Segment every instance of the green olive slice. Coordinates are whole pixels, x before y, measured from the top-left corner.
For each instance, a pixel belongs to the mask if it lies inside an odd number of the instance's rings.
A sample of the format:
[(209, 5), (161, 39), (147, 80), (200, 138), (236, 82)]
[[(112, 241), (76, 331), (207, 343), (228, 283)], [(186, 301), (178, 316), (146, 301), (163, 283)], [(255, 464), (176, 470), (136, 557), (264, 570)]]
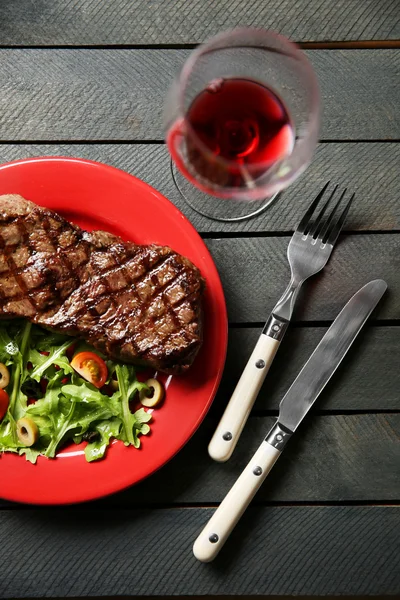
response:
[(17, 435), (20, 442), (25, 446), (29, 447), (33, 445), (37, 441), (39, 437), (39, 432), (38, 428), (36, 424), (33, 420), (28, 417), (23, 417), (17, 421)]
[(150, 379), (146, 381), (146, 383), (152, 393), (149, 396), (146, 390), (141, 390), (139, 397), (141, 404), (146, 407), (152, 408), (159, 404), (163, 400), (164, 396), (164, 388), (158, 380), (154, 379)]

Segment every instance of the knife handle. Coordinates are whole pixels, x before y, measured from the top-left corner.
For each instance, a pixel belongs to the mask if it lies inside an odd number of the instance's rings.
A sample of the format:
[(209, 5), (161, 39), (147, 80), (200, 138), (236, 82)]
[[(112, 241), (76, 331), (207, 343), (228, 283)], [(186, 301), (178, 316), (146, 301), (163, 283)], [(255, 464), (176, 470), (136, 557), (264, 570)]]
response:
[(209, 456), (219, 462), (225, 462), (230, 458), (236, 445), (268, 371), (278, 349), (280, 341), (262, 333), (259, 338), (229, 402), (208, 447)]
[(211, 562), (217, 555), (263, 482), (278, 458), (282, 452), (266, 441), (263, 442), (221, 503), (194, 543), (193, 552), (196, 558), (203, 562)]

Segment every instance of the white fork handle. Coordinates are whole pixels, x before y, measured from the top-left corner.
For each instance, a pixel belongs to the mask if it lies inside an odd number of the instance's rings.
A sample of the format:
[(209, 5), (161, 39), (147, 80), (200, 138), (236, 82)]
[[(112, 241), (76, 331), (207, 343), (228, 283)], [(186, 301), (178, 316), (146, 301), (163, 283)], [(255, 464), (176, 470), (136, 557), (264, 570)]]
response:
[(262, 333), (253, 351), (221, 419), (208, 447), (209, 454), (215, 461), (224, 462), (230, 458), (253, 406), (263, 382), (278, 349), (280, 342)]
[(261, 445), (202, 531), (194, 543), (193, 552), (196, 558), (203, 562), (210, 562), (215, 558), (263, 482), (278, 458), (281, 452), (264, 440)]

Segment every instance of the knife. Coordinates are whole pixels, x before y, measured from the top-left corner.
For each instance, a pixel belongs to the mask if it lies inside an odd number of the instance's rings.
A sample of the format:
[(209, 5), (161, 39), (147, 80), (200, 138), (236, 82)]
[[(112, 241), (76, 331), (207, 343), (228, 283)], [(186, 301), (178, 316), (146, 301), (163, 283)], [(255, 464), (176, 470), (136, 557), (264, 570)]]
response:
[(377, 279), (370, 282), (360, 289), (347, 303), (328, 330), (280, 403), (278, 419), (254, 455), (194, 543), (193, 550), (195, 557), (202, 562), (211, 562), (219, 552), (233, 529), (279, 457), (291, 436), (302, 421), (338, 367), (368, 317), (387, 289), (386, 281)]

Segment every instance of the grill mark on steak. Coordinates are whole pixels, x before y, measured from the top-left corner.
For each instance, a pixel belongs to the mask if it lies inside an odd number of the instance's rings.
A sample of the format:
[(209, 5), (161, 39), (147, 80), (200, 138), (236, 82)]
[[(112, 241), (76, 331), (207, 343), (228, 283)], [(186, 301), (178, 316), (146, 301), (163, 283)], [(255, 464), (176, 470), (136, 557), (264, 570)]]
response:
[[(126, 268), (126, 264), (122, 263), (116, 255), (112, 246), (110, 249), (117, 263), (117, 268), (113, 267), (99, 275), (102, 279), (107, 289), (99, 298), (98, 304), (106, 296), (112, 294), (106, 279), (104, 282), (104, 276), (111, 275), (115, 273), (122, 273), (128, 282), (134, 285), (132, 290), (136, 297), (142, 311), (146, 313), (152, 301), (163, 295), (166, 290), (177, 282), (182, 279), (182, 274), (179, 272), (170, 280), (161, 287), (156, 277), (156, 273), (151, 273), (150, 277), (154, 286), (155, 292), (150, 299), (141, 299), (137, 291), (136, 286), (144, 281), (149, 275), (147, 270), (140, 276), (133, 281)], [(175, 256), (165, 255), (158, 258), (151, 268), (159, 270), (168, 260), (173, 262)], [(169, 305), (168, 300), (164, 299), (164, 304), (167, 312), (173, 321), (176, 328), (181, 326), (173, 310)], [(125, 289), (113, 291), (111, 300), (115, 308), (116, 300), (125, 293)], [(137, 356), (140, 357), (143, 353), (137, 345), (135, 341), (135, 335), (133, 332), (128, 341), (133, 344)], [(145, 268), (149, 270), (149, 261), (148, 257), (144, 257)], [(158, 344), (148, 345), (148, 349), (156, 348)], [(169, 332), (163, 341), (166, 342), (171, 335)], [(150, 319), (156, 325), (159, 319)], [(79, 311), (83, 313), (85, 309), (92, 308), (87, 306)], [(186, 336), (183, 330), (181, 335)]]
[[(27, 264), (21, 267), (17, 267), (11, 255), (16, 252), (19, 248), (24, 247), (28, 248), (29, 252), (28, 264), (37, 251), (31, 245), (29, 233), (24, 223), (24, 217), (19, 216), (7, 219), (7, 224), (14, 225), (18, 228), (20, 235), (20, 241), (15, 244), (6, 244), (0, 231), (0, 250), (6, 258), (10, 273), (16, 279), (21, 290), (17, 293), (12, 295), (12, 299), (16, 301), (24, 299), (28, 296), (34, 308), (36, 309), (34, 294), (29, 291), (24, 281), (20, 276), (26, 272), (27, 268)], [(49, 265), (46, 270), (40, 271), (44, 278), (38, 285), (34, 287), (34, 293), (43, 290), (49, 283), (53, 283), (54, 279), (51, 275), (51, 269)], [(43, 229), (49, 233), (49, 240), (52, 244), (52, 249), (56, 256), (57, 242), (57, 238), (52, 235), (50, 224), (48, 218), (44, 215), (42, 221)], [(70, 264), (65, 255), (57, 255), (57, 257), (67, 269), (71, 276), (76, 277)], [(4, 295), (0, 284), (0, 296), (4, 298)], [(59, 295), (58, 290), (54, 288), (53, 295)], [(72, 244), (63, 250), (69, 250), (74, 246)], [(66, 223), (61, 223), (64, 228), (66, 228)], [(54, 212), (53, 215), (58, 216)], [(54, 237), (54, 243), (52, 238)]]
[[(80, 280), (75, 271), (73, 270), (72, 265), (68, 258), (68, 256), (66, 252), (62, 253), (57, 253), (63, 266), (67, 268), (73, 279), (76, 287), (80, 284)], [(57, 252), (58, 242), (58, 237), (56, 233), (51, 228), (49, 217), (45, 217), (42, 222), (43, 227), (47, 234), (53, 246), (55, 252)], [(61, 222), (61, 227), (60, 236), (66, 229), (66, 224), (63, 222)], [(57, 221), (58, 219), (58, 215), (54, 214)], [(68, 250), (72, 245), (71, 245), (64, 250)], [(60, 297), (60, 294), (57, 289), (58, 297)]]
[[(126, 261), (124, 264), (120, 261), (118, 256), (113, 247), (111, 247), (111, 251), (117, 263), (120, 267), (128, 283), (131, 285), (139, 305), (141, 300), (137, 291), (136, 286), (144, 281), (144, 280), (147, 275), (147, 270), (149, 267), (149, 259), (145, 260), (145, 265), (146, 269), (144, 273), (135, 279), (132, 278), (126, 266)], [(159, 270), (162, 265), (171, 257), (168, 255), (162, 255), (157, 258), (156, 262), (152, 266), (152, 270), (156, 269)], [(143, 353), (138, 346), (135, 340), (134, 334), (132, 334), (129, 339), (129, 341), (132, 345), (137, 356), (141, 357)], [(144, 302), (144, 309), (147, 313), (149, 303), (147, 301), (147, 306)], [(153, 278), (153, 275), (150, 276)]]
[[(197, 268), (188, 260), (168, 248), (153, 245), (143, 246), (123, 242), (119, 237), (99, 231), (89, 233), (69, 223), (59, 215), (30, 203), (19, 196), (0, 196), (0, 226), (7, 239), (0, 238), (0, 259), (5, 261), (0, 267), (0, 277), (14, 276), (11, 296), (4, 293), (0, 286), (0, 316), (26, 316), (36, 323), (83, 338), (110, 357), (130, 362), (139, 362), (170, 373), (186, 370), (194, 360), (202, 340), (202, 321), (201, 298), (204, 282)], [(28, 299), (31, 303), (29, 312), (24, 304)], [(19, 235), (12, 235), (17, 222)]]
[[(13, 246), (18, 247), (22, 244), (19, 243), (7, 245), (7, 244), (0, 230), (0, 251), (2, 251), (10, 273), (12, 278), (14, 279), (21, 291), (19, 294), (17, 293), (10, 296), (5, 295), (0, 284), (1, 296), (2, 300), (6, 301), (12, 298), (12, 301), (16, 301), (26, 299), (30, 302), (33, 311), (37, 310), (36, 304), (31, 292), (28, 289), (18, 269), (12, 256)], [(32, 253), (32, 249), (29, 243), (29, 235), (26, 226), (18, 216), (12, 223), (16, 226), (16, 227), (20, 237), (28, 249), (30, 256)]]

